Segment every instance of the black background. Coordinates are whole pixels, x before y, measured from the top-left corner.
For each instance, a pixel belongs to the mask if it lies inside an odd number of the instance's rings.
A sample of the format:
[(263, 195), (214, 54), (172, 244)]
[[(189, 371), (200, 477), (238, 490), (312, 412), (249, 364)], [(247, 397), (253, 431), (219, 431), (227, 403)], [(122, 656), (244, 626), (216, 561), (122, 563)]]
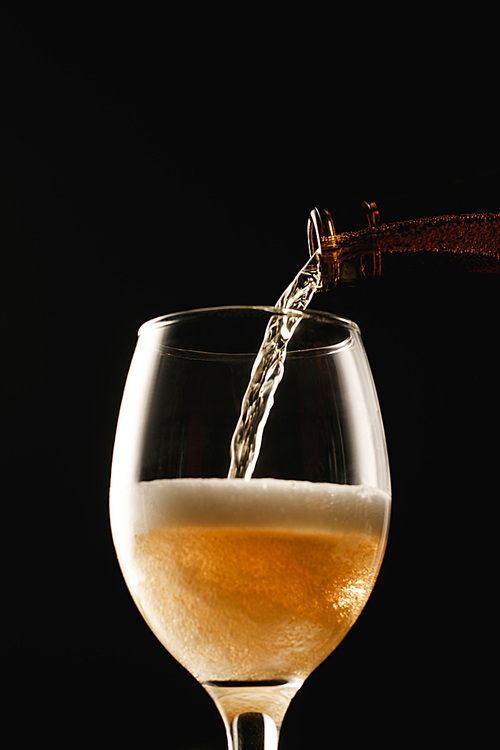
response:
[[(75, 10), (31, 10), (25, 16), (2, 11), (1, 180), (3, 468), (3, 658), (8, 699), (5, 726), (27, 741), (45, 738), (57, 746), (83, 741), (159, 743), (174, 750), (222, 749), (225, 742), (223, 726), (206, 693), (162, 649), (134, 609), (114, 557), (107, 515), (108, 481), (115, 423), (137, 328), (145, 319), (178, 309), (231, 303), (272, 304), (307, 258), (305, 231), (308, 212), (316, 205), (347, 210), (364, 199), (379, 201), (385, 220), (452, 210), (499, 210), (499, 160), (493, 50), (486, 18), (437, 20), (405, 10), (405, 19), (359, 8), (352, 14), (246, 9), (127, 10), (105, 11), (85, 5)], [(498, 422), (498, 277), (434, 277), (388, 280), (318, 297), (312, 306), (352, 316), (361, 326), (384, 413), (393, 477), (394, 511), (390, 544), (376, 590), (354, 630), (299, 693), (283, 726), (283, 749), (380, 740), (399, 745), (410, 737), (448, 741), (467, 735), (480, 745), (492, 713), (487, 676), (494, 653), (489, 631), (496, 591)]]

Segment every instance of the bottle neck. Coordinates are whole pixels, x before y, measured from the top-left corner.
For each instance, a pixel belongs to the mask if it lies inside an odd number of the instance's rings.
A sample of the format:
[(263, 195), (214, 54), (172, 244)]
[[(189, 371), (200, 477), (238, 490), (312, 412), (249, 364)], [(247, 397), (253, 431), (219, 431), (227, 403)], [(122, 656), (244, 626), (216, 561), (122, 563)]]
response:
[(452, 214), (420, 218), (412, 218), (385, 224), (381, 222), (381, 213), (377, 204), (365, 202), (362, 206), (367, 226), (350, 231), (337, 232), (333, 215), (329, 210), (314, 208), (310, 215), (308, 225), (309, 254), (320, 251), (322, 256), (323, 278), (323, 292), (341, 282), (354, 283), (363, 278), (374, 278), (389, 272), (400, 275), (423, 267), (426, 272), (465, 272), (500, 273), (500, 251), (498, 240), (500, 233), (500, 213), (469, 213), (458, 215)]

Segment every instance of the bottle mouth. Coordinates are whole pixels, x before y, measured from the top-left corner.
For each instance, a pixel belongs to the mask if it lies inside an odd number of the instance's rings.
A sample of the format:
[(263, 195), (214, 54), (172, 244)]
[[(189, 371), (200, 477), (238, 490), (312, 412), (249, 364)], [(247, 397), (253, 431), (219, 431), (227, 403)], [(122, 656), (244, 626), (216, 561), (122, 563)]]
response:
[[(344, 245), (342, 241), (344, 234), (337, 234), (331, 211), (315, 207), (309, 214), (307, 229), (309, 252), (311, 257), (317, 253), (321, 253), (322, 273), (322, 285), (320, 291), (326, 291), (330, 288), (335, 286), (341, 281), (354, 281), (360, 276), (380, 276), (380, 254), (372, 243), (368, 242), (368, 246), (356, 255), (356, 263), (352, 262), (346, 255)], [(366, 221), (366, 228), (358, 231), (364, 232), (368, 231), (368, 240), (380, 221), (380, 213), (376, 203), (365, 201), (362, 206)]]

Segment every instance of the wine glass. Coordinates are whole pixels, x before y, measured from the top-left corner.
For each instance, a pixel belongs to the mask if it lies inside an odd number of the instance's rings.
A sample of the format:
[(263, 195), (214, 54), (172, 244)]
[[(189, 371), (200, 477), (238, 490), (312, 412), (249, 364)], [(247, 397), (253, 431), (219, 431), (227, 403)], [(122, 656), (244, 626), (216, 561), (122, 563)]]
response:
[(283, 308), (240, 306), (186, 311), (159, 318), (142, 325), (127, 380), (118, 422), (111, 475), (110, 510), (113, 538), (122, 572), (136, 605), (161, 643), (209, 692), (224, 719), (230, 750), (274, 749), (278, 744), (280, 726), (289, 703), (308, 675), (334, 650), (358, 617), (375, 583), (386, 545), (390, 508), (390, 478), (383, 426), (372, 377), (357, 325), (325, 312), (293, 312), (299, 320), (288, 346), (284, 371), (262, 435), (260, 452), (251, 478), (228, 478), (231, 442), (254, 361), (270, 320), (287, 319)]

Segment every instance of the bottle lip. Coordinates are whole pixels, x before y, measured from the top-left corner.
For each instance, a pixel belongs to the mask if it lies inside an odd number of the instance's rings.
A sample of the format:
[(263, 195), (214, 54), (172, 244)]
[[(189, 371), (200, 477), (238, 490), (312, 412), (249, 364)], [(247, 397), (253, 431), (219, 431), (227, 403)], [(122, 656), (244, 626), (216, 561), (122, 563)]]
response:
[(247, 311), (263, 312), (272, 315), (283, 316), (292, 315), (299, 318), (333, 323), (356, 332), (360, 332), (359, 326), (353, 320), (331, 313), (313, 309), (302, 311), (291, 309), (260, 305), (227, 305), (221, 306), (207, 307), (188, 309), (165, 314), (149, 320), (143, 323), (138, 330), (138, 337), (152, 329), (165, 327), (179, 320), (213, 314), (234, 312), (239, 313)]

